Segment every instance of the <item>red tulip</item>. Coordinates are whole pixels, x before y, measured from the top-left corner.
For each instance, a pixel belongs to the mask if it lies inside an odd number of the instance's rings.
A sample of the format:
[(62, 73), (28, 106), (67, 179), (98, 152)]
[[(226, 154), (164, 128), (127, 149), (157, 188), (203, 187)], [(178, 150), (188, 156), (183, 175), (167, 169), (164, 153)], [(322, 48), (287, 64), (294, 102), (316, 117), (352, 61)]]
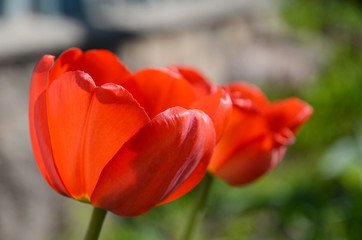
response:
[(78, 49), (70, 49), (59, 56), (55, 62), (53, 56), (46, 55), (39, 61), (34, 70), (30, 89), (29, 118), (31, 139), (36, 162), (44, 178), (54, 190), (66, 196), (89, 203), (100, 208), (106, 209), (123, 216), (134, 216), (144, 213), (156, 205), (171, 201), (183, 195), (193, 188), (205, 174), (215, 143), (215, 126), (219, 135), (225, 123), (224, 119), (231, 106), (230, 98), (223, 90), (217, 89), (215, 93), (199, 96), (196, 88), (176, 72), (168, 69), (145, 69), (132, 74), (113, 54), (105, 50), (94, 50), (83, 52)]
[(291, 98), (270, 103), (266, 97), (257, 87), (244, 83), (236, 83), (228, 86), (229, 92), (233, 102), (233, 111), (231, 119), (227, 126), (223, 136), (215, 148), (209, 167), (210, 172), (232, 185), (241, 185), (249, 183), (260, 177), (278, 165), (282, 159), (288, 146), (294, 143), (295, 135), (300, 126), (304, 124), (312, 114), (312, 107), (297, 98)]

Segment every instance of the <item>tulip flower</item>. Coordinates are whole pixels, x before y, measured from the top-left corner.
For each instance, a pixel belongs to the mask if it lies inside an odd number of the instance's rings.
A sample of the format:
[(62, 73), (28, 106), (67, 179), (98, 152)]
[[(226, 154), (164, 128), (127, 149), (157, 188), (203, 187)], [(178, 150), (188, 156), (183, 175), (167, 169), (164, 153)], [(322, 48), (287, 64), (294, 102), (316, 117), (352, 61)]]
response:
[[(214, 175), (224, 180), (232, 185), (241, 185), (249, 183), (255, 180), (277, 166), (282, 159), (288, 146), (294, 143), (296, 133), (301, 126), (309, 119), (312, 114), (313, 110), (311, 106), (299, 99), (294, 97), (288, 99), (270, 102), (261, 90), (255, 86), (244, 82), (238, 82), (223, 87), (228, 91), (233, 103), (233, 110), (228, 124), (219, 124), (227, 129), (219, 129), (220, 134), (209, 167), (209, 171)], [(194, 88), (199, 96), (209, 96), (213, 93), (221, 90), (196, 70), (190, 67), (172, 66), (172, 70), (181, 74)], [(225, 117), (225, 113), (221, 116)]]
[[(225, 181), (230, 185), (239, 186), (252, 182), (263, 175), (270, 170), (277, 166), (283, 157), (287, 147), (293, 143), (298, 129), (308, 120), (312, 113), (312, 107), (297, 98), (291, 98), (270, 103), (265, 95), (255, 86), (243, 82), (239, 82), (228, 85), (224, 87), (229, 93), (233, 104), (231, 115), (227, 125), (221, 125), (224, 129), (220, 129), (216, 146), (210, 163), (208, 169), (211, 174)], [(203, 183), (200, 187), (198, 195), (194, 202), (194, 205), (187, 222), (184, 234), (181, 239), (188, 240), (192, 239), (195, 229), (196, 222), (201, 220), (200, 216), (203, 211), (210, 188), (212, 184), (213, 178), (210, 174), (206, 174)], [(170, 67), (179, 73), (194, 86), (199, 96), (210, 95), (210, 93), (217, 91), (218, 87), (210, 82), (195, 69), (188, 67)]]
[(39, 170), (49, 185), (60, 194), (105, 209), (122, 216), (137, 216), (158, 205), (174, 200), (191, 190), (204, 176), (217, 138), (221, 136), (227, 117), (231, 110), (231, 99), (221, 87), (202, 95), (198, 94), (198, 88), (185, 79), (182, 75), (170, 69), (146, 69), (131, 73), (111, 52), (104, 50), (92, 50), (84, 52), (78, 49), (71, 49), (61, 54), (55, 62), (54, 56), (46, 55), (38, 62), (34, 70), (31, 83), (29, 107), (29, 120), (31, 140), (34, 154)]
[(250, 183), (254, 181), (278, 165), (282, 159), (288, 146), (294, 143), (296, 133), (301, 126), (309, 119), (312, 114), (313, 110), (311, 106), (299, 99), (294, 97), (278, 101), (270, 102), (260, 89), (255, 86), (246, 83), (241, 82), (228, 85), (227, 87), (233, 103), (233, 111), (231, 119), (228, 124), (221, 139), (216, 146), (212, 159), (209, 166), (209, 171), (214, 175), (232, 185), (238, 186)]

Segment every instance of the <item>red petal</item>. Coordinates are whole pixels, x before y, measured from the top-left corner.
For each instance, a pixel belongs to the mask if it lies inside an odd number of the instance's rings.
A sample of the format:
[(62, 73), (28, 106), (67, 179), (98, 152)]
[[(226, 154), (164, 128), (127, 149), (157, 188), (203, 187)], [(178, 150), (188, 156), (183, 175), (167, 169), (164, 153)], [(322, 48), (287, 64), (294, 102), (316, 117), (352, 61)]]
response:
[[(274, 140), (267, 136), (258, 138), (251, 142), (243, 146), (216, 171), (212, 173), (227, 182), (231, 185), (243, 185), (251, 182), (255, 180), (263, 175), (271, 169), (277, 165), (280, 160), (279, 155), (273, 154), (273, 141)], [(278, 160), (273, 158), (278, 157)]]
[(129, 92), (120, 86), (112, 83), (105, 84), (96, 88), (90, 76), (84, 73), (78, 71), (76, 72), (68, 72), (63, 75), (52, 83), (48, 91), (48, 106), (51, 137), (54, 151), (55, 160), (61, 174), (73, 197), (78, 199), (87, 198), (91, 195), (103, 168), (122, 146), (127, 141), (145, 124), (150, 120), (144, 111), (133, 98)]
[(184, 195), (194, 188), (203, 178), (205, 175), (205, 169), (207, 169), (209, 162), (210, 156), (206, 154), (204, 158), (201, 162), (189, 177), (177, 188), (173, 192), (160, 202), (156, 205), (162, 205), (175, 200)]
[(209, 170), (213, 172), (218, 170), (229, 158), (231, 158), (240, 147), (247, 144), (257, 138), (270, 134), (269, 127), (262, 114), (257, 112), (252, 112), (238, 108), (239, 107), (233, 107), (233, 110), (231, 118), (224, 132), (222, 137), (217, 144), (215, 148), (214, 153), (209, 166)]
[(296, 132), (300, 127), (302, 125), (310, 118), (313, 112), (313, 108), (309, 105), (301, 100), (294, 97), (287, 99), (273, 102), (266, 111), (266, 116), (269, 122), (271, 129), (276, 132), (280, 132), (284, 128), (289, 128), (292, 132), (296, 133)]
[(145, 109), (151, 119), (158, 114), (169, 108), (177, 106), (187, 108), (195, 101), (196, 97), (191, 85), (186, 80), (167, 69), (162, 70), (160, 69), (145, 69), (134, 74), (133, 78), (131, 78), (121, 84), (137, 99), (137, 100)]
[(213, 94), (207, 95), (200, 98), (191, 106), (192, 108), (199, 109), (203, 111), (213, 120), (216, 132), (216, 139), (219, 140), (227, 125), (227, 124), (231, 117), (232, 109), (232, 104), (231, 100), (229, 96), (223, 89), (219, 88), (217, 92)]
[(213, 125), (209, 117), (203, 113), (195, 110), (187, 110), (178, 107), (170, 109), (158, 115), (125, 144), (113, 159), (107, 164), (102, 173), (91, 198), (91, 202), (96, 206), (107, 209), (119, 215), (126, 216), (135, 216), (143, 213), (147, 211), (158, 203), (163, 200), (188, 179), (198, 166), (202, 164), (204, 174), (215, 143), (215, 136)]
[(89, 74), (93, 79), (97, 86), (110, 82), (120, 84), (123, 79), (129, 77), (131, 74), (127, 68), (118, 58), (118, 57), (111, 52), (107, 50), (90, 50), (83, 53), (79, 48), (73, 48), (61, 54), (57, 60), (52, 70), (51, 69), (50, 79), (53, 80), (57, 78), (62, 74), (68, 71), (73, 71), (80, 70), (85, 72)]
[(269, 102), (267, 98), (264, 94), (259, 88), (254, 85), (249, 84), (245, 82), (236, 82), (238, 83), (233, 83), (229, 85), (226, 87), (229, 91), (234, 105), (235, 106), (245, 109), (256, 111), (258, 111), (267, 106)]
[(88, 196), (91, 196), (100, 174), (104, 167), (113, 157), (125, 142), (129, 140), (135, 133), (149, 121), (147, 114), (143, 110), (128, 91), (118, 85), (110, 83), (103, 85), (97, 89), (95, 96), (92, 101), (89, 111), (87, 126), (87, 132), (85, 136), (84, 142), (85, 179)]
[(203, 75), (195, 69), (191, 68), (192, 67), (178, 66), (171, 66), (170, 69), (181, 74), (188, 82), (192, 84), (193, 87), (198, 96), (202, 96), (208, 94), (213, 93), (217, 90), (217, 86), (216, 86), (208, 81), (206, 79)]
[(29, 106), (29, 124), (31, 140), (35, 159), (40, 171), (45, 179), (52, 188), (58, 192), (65, 195), (69, 195), (60, 178), (54, 163), (52, 150), (50, 141), (47, 116), (45, 92), (48, 85), (48, 76), (49, 70), (53, 64), (54, 60), (54, 57), (46, 54), (37, 64), (34, 70), (30, 87)]
[(90, 76), (82, 72), (77, 71), (75, 72), (68, 72), (62, 75), (51, 83), (47, 91), (47, 104), (49, 128), (50, 135), (54, 158), (55, 163), (62, 179), (72, 197), (79, 199), (84, 197), (85, 190), (84, 175), (84, 164), (82, 156), (82, 141), (85, 130), (88, 109), (91, 102), (93, 91), (96, 86)]
[(82, 55), (83, 53), (80, 49), (76, 48), (72, 48), (62, 53), (57, 59), (49, 74), (49, 84), (54, 80), (56, 79), (66, 72), (71, 71), (78, 70), (74, 68), (76, 68), (79, 66), (76, 66), (79, 59)]

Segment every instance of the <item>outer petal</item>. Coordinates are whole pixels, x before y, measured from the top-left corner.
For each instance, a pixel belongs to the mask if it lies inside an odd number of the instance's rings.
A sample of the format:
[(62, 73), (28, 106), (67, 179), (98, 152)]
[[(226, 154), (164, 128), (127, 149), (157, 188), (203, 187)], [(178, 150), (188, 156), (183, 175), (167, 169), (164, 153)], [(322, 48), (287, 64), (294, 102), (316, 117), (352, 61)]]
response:
[[(273, 139), (268, 136), (258, 138), (251, 142), (240, 147), (237, 152), (216, 171), (212, 173), (227, 182), (231, 185), (241, 185), (249, 183), (255, 180), (264, 174), (272, 168), (276, 166), (280, 159), (278, 155), (273, 153)], [(279, 159), (274, 159), (276, 157)]]
[(68, 71), (73, 71), (80, 70), (85, 72), (89, 74), (93, 79), (97, 86), (101, 85), (108, 82), (119, 84), (121, 83), (123, 79), (128, 77), (132, 74), (123, 63), (119, 61), (118, 57), (111, 52), (107, 50), (90, 50), (83, 53), (80, 49), (76, 48), (68, 50), (60, 55), (51, 71), (50, 77), (51, 81), (57, 78), (64, 73)]
[(88, 109), (91, 102), (93, 91), (96, 87), (90, 76), (82, 72), (77, 71), (75, 72), (67, 72), (51, 83), (47, 91), (47, 106), (50, 135), (54, 158), (55, 163), (62, 179), (72, 197), (79, 199), (83, 197), (85, 192), (84, 173), (84, 164), (82, 156), (82, 141), (86, 129), (85, 125), (88, 113)]
[(107, 209), (119, 215), (126, 216), (135, 216), (144, 213), (164, 199), (182, 184), (200, 164), (202, 164), (204, 173), (215, 143), (215, 134), (212, 122), (208, 116), (201, 112), (193, 110), (187, 110), (178, 107), (167, 110), (158, 115), (148, 124), (143, 128), (123, 146), (117, 154), (107, 165), (104, 169), (97, 184), (91, 199), (92, 204), (99, 207)]
[(50, 126), (50, 130), (55, 158), (59, 171), (70, 190), (73, 197), (79, 199), (87, 200), (92, 193), (101, 171), (108, 161), (113, 157), (123, 144), (127, 141), (145, 124), (150, 120), (144, 111), (127, 91), (120, 86), (112, 83), (106, 84), (96, 88), (90, 76), (82, 72), (76, 72), (68, 72), (53, 82), (49, 88), (48, 93), (48, 105)]
[(190, 84), (180, 76), (167, 69), (145, 69), (134, 74), (133, 77), (121, 83), (137, 100), (145, 109), (151, 119), (158, 114), (169, 108), (177, 106), (188, 108), (195, 101), (196, 97), (195, 93)]
[[(209, 161), (204, 160), (206, 161), (201, 161), (199, 165), (197, 167), (187, 179), (177, 188), (173, 192), (160, 202), (156, 205), (162, 205), (177, 199), (178, 198), (184, 195), (194, 188), (203, 178), (205, 175), (205, 169), (208, 167)], [(209, 159), (210, 157), (211, 156), (205, 155), (205, 158)]]
[(264, 136), (270, 134), (269, 127), (265, 119), (261, 113), (257, 112), (251, 112), (247, 110), (241, 109), (238, 107), (233, 107), (233, 110), (231, 118), (224, 132), (222, 137), (219, 141), (215, 148), (214, 153), (209, 166), (209, 170), (213, 172), (217, 171), (223, 164), (237, 152), (240, 147), (245, 145), (259, 137)]
[(53, 156), (49, 133), (47, 116), (45, 92), (48, 85), (48, 76), (49, 70), (53, 64), (54, 60), (54, 57), (46, 54), (37, 64), (34, 70), (31, 83), (29, 101), (29, 126), (32, 145), (35, 158), (40, 171), (45, 179), (52, 188), (58, 192), (65, 195), (69, 195), (62, 181), (59, 176), (56, 168), (54, 164)]
[(302, 125), (310, 118), (313, 112), (313, 108), (309, 105), (301, 100), (294, 97), (287, 99), (273, 102), (267, 109), (265, 114), (269, 122), (270, 126), (272, 130), (278, 132), (284, 128), (288, 128), (295, 133), (300, 127)]

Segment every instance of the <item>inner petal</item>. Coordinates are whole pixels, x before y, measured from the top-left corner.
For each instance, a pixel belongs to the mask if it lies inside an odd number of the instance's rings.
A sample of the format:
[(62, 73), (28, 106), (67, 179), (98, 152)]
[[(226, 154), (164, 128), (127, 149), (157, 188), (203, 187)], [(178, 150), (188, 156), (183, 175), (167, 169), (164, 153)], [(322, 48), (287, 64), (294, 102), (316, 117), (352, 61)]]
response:
[(126, 141), (127, 141), (142, 127), (150, 120), (144, 110), (139, 105), (129, 92), (122, 87), (113, 83), (109, 83), (97, 88), (90, 107), (87, 125), (87, 131), (84, 137), (84, 153), (83, 157), (85, 162), (85, 178), (87, 195), (90, 196), (98, 180), (100, 174), (104, 167), (113, 157)]
[(61, 54), (56, 61), (50, 73), (50, 82), (57, 78), (64, 73), (68, 71), (73, 71), (80, 70), (85, 72), (89, 74), (95, 82), (98, 87), (107, 82), (110, 82), (120, 84), (123, 79), (129, 77), (131, 74), (127, 68), (118, 58), (118, 57), (111, 52), (107, 50), (90, 50), (83, 53), (79, 48), (73, 48)]
[(171, 70), (165, 69), (146, 69), (136, 73), (130, 78), (122, 82), (122, 84), (137, 100), (147, 113), (151, 119), (160, 113), (169, 108), (178, 106), (186, 108), (189, 108), (196, 99), (195, 93), (190, 83), (189, 83), (178, 74), (174, 74)]

